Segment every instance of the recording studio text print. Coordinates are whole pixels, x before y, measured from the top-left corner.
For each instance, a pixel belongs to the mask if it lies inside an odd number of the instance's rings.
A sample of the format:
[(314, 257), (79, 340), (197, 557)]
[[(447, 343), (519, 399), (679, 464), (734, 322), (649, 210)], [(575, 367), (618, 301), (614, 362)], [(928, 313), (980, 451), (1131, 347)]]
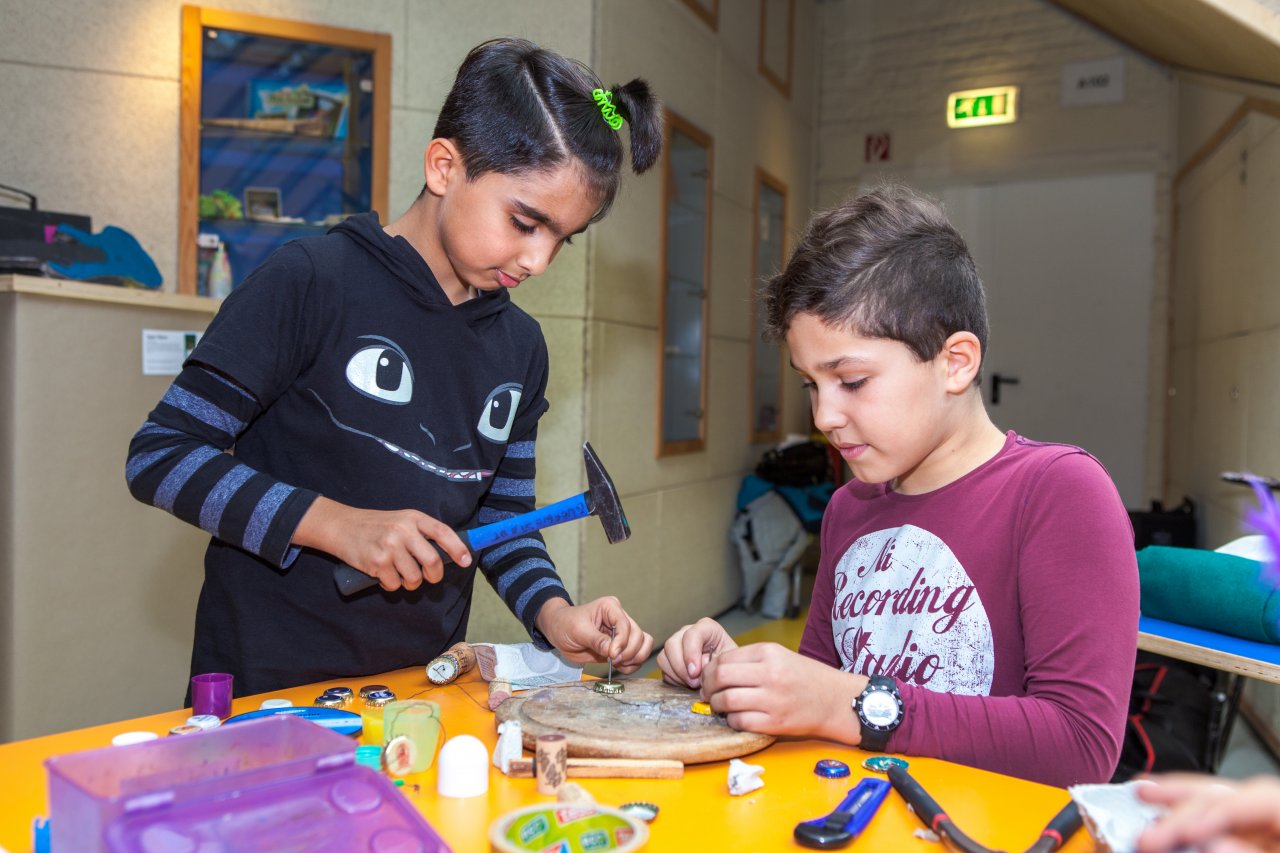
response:
[(934, 691), (970, 695), (989, 695), (994, 671), (994, 649), (990, 621), (971, 578), (948, 547), (930, 532), (907, 524), (900, 528), (875, 531), (856, 540), (838, 561), (834, 571), (834, 597), (831, 615), (835, 645), (844, 670), (867, 675), (885, 674), (908, 684), (925, 686)]

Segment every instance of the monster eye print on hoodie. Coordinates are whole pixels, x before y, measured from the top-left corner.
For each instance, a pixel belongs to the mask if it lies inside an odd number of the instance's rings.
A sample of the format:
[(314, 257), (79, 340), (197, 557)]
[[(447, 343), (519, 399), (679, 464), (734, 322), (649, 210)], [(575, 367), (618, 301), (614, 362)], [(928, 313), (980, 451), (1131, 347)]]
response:
[[(414, 374), (411, 362), (403, 349), (390, 339), (375, 335), (366, 335), (359, 338), (361, 346), (347, 361), (345, 374), (348, 385), (361, 395), (377, 402), (399, 407), (411, 403), (414, 396)], [(339, 420), (329, 406), (313, 388), (312, 393), (325, 408), (334, 424), (341, 429), (376, 441), (388, 451), (423, 470), (453, 482), (476, 482), (491, 476), (493, 470), (456, 468), (432, 462), (427, 455), (438, 455), (434, 436), (428, 424), (417, 423), (418, 430), (430, 440), (431, 449), (418, 453), (380, 436), (357, 428)], [(481, 416), (475, 428), (476, 434), (484, 440), (503, 445), (509, 437), (522, 394), (522, 386), (517, 383), (503, 383), (489, 392), (481, 408)], [(453, 450), (457, 452), (470, 449), (471, 441)]]

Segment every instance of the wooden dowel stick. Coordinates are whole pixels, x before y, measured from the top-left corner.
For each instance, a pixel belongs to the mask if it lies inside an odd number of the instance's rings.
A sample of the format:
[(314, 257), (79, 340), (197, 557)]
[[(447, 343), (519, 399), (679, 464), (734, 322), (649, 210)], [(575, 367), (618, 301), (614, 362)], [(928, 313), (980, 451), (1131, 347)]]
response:
[[(683, 777), (684, 765), (679, 760), (654, 759), (592, 758), (568, 757), (566, 776), (573, 778), (639, 778), (678, 779)], [(508, 776), (515, 778), (532, 778), (534, 774), (534, 760), (527, 758), (511, 759), (508, 765)]]

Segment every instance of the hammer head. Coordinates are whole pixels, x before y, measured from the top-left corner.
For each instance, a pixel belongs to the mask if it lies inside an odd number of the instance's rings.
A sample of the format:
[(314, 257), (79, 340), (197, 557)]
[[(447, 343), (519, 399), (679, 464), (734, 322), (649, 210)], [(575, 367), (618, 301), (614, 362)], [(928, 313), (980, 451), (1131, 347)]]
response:
[(584, 460), (588, 481), (588, 492), (592, 506), (592, 514), (599, 517), (609, 543), (617, 543), (628, 539), (631, 532), (619, 498), (613, 483), (596, 453), (588, 442), (584, 442), (583, 448)]

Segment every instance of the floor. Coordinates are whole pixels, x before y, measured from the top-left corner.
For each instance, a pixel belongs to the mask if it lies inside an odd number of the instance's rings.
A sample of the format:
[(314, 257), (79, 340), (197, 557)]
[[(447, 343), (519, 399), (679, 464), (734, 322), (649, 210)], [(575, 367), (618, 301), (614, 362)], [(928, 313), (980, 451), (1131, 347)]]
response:
[[(1238, 719), (1233, 727), (1217, 775), (1229, 778), (1239, 779), (1261, 774), (1280, 775), (1280, 764), (1262, 744), (1248, 724), (1242, 719)], [(733, 637), (745, 634), (748, 641), (774, 640), (794, 647), (803, 625), (803, 613), (794, 620), (772, 620), (757, 613), (753, 614), (736, 607), (716, 617)], [(636, 675), (651, 675), (657, 671), (655, 653)], [(810, 584), (812, 578), (805, 578)]]

